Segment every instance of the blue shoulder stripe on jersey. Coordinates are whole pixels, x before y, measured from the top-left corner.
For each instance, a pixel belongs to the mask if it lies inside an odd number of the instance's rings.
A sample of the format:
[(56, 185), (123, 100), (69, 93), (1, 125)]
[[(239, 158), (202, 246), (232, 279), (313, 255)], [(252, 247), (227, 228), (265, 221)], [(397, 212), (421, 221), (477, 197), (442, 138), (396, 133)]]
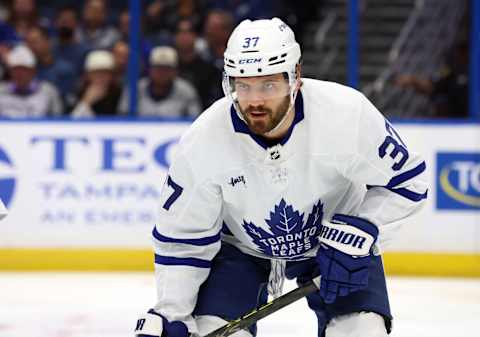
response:
[(203, 268), (210, 268), (211, 266), (211, 261), (195, 258), (180, 258), (155, 254), (155, 262), (156, 264), (167, 265), (180, 265), (196, 267)]
[(422, 200), (427, 198), (428, 190), (424, 192), (426, 193), (421, 194), (411, 191), (405, 188), (388, 188), (387, 186), (387, 189), (408, 199), (415, 202), (418, 202)]
[(183, 239), (168, 237), (161, 234), (157, 231), (156, 227), (153, 228), (152, 234), (154, 238), (161, 242), (172, 243), (191, 244), (189, 245), (202, 246), (209, 245), (218, 242), (220, 239), (220, 232), (217, 234), (213, 236), (206, 237), (194, 239)]
[[(232, 103), (231, 110), (231, 117), (234, 129), (235, 132), (247, 134), (258, 144), (265, 149), (272, 146), (272, 144), (267, 144), (263, 137), (257, 135), (252, 133), (245, 122), (238, 116)], [(284, 145), (289, 139), (293, 131), (294, 126), (304, 119), (304, 108), (303, 97), (301, 91), (299, 90), (295, 100), (295, 116), (293, 122), (285, 136), (278, 140), (278, 144)]]
[(425, 171), (426, 167), (426, 163), (422, 161), (419, 165), (412, 169), (404, 172), (392, 178), (386, 186), (389, 188), (392, 188), (399, 185), (404, 182), (419, 175)]

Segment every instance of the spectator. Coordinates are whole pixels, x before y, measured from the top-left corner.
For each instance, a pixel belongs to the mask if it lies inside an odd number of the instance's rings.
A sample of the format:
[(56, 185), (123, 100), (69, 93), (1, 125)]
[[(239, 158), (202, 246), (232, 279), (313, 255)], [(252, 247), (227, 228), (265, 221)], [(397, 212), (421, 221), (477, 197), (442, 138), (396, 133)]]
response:
[(0, 116), (15, 118), (57, 116), (62, 113), (62, 104), (57, 90), (50, 84), (44, 81), (35, 80), (35, 75), (36, 71), (35, 66), (36, 62), (35, 57), (29, 48), (24, 45), (18, 45), (10, 51), (6, 58), (11, 80), (0, 85)]
[(6, 59), (11, 47), (19, 41), (19, 38), (13, 28), (9, 24), (0, 22), (0, 80), (5, 79), (7, 65)]
[[(10, 25), (14, 28), (16, 32), (20, 37), (24, 37), (30, 28), (40, 25), (40, 21), (37, 10), (35, 0), (13, 0), (11, 6), (9, 20)], [(46, 25), (46, 22), (42, 22), (42, 25)]]
[[(201, 105), (197, 93), (194, 88), (189, 82), (177, 77), (178, 55), (174, 48), (164, 46), (154, 47), (150, 55), (148, 77), (139, 81), (138, 88), (138, 116), (145, 116), (182, 117), (188, 117), (195, 118), (201, 111)], [(128, 105), (128, 94), (125, 94), (122, 100), (122, 106), (121, 111), (126, 114)]]
[(127, 9), (123, 9), (120, 13), (118, 17), (118, 27), (121, 41), (122, 40), (127, 41), (129, 40), (130, 26), (130, 17), (129, 10)]
[[(238, 23), (245, 19), (262, 19), (269, 18), (276, 13), (274, 13), (274, 3), (280, 1), (278, 0), (232, 0), (212, 0), (210, 7), (214, 9), (219, 9), (227, 11), (233, 14), (235, 23)], [(302, 1), (302, 6), (296, 6), (298, 7), (302, 7), (304, 1)]]
[(204, 60), (214, 65), (221, 74), (223, 71), (223, 55), (227, 44), (228, 38), (233, 29), (234, 21), (233, 17), (229, 12), (221, 10), (213, 10), (208, 13), (205, 23), (204, 30), (204, 40), (196, 46), (199, 53)]
[(52, 42), (54, 55), (56, 59), (60, 59), (72, 64), (77, 74), (81, 74), (85, 56), (87, 53), (87, 46), (81, 42), (81, 36), (78, 23), (78, 15), (73, 7), (64, 7), (59, 10), (55, 23), (56, 35)]
[(153, 0), (147, 5), (145, 20), (145, 32), (148, 40), (155, 45), (164, 45), (172, 43), (172, 35), (175, 31), (179, 21), (186, 19), (193, 21), (196, 25), (200, 24), (203, 19), (207, 0)]
[(73, 117), (111, 116), (117, 114), (122, 90), (121, 86), (115, 81), (114, 71), (115, 67), (113, 56), (111, 52), (104, 50), (96, 50), (90, 52), (87, 56), (85, 63), (85, 75), (78, 95), (80, 99), (72, 112)]
[(188, 19), (192, 19), (198, 14), (199, 6), (199, 1), (189, 0), (179, 0), (177, 4), (177, 14), (179, 18), (179, 20)]
[(146, 37), (152, 44), (157, 45), (169, 44), (171, 41), (171, 35), (175, 28), (178, 18), (176, 10), (177, 4), (177, 0), (154, 0), (146, 7), (145, 24), (145, 33)]
[[(130, 15), (128, 9), (124, 9), (120, 14), (118, 19), (119, 25), (119, 30), (121, 38), (119, 39), (128, 42), (130, 37)], [(148, 63), (148, 58), (150, 51), (152, 47), (149, 41), (146, 40), (142, 32), (139, 37), (140, 39), (140, 43), (141, 59), (144, 65)], [(164, 40), (162, 44), (170, 42), (170, 37), (165, 42)], [(143, 31), (143, 27), (141, 25), (140, 30)]]
[(193, 23), (188, 20), (182, 20), (179, 23), (175, 37), (175, 46), (178, 52), (179, 60), (178, 72), (179, 76), (193, 84), (200, 96), (202, 102), (203, 108), (210, 106), (216, 100), (223, 96), (223, 92), (221, 86), (222, 78), (221, 74), (212, 64), (208, 63), (200, 58), (195, 49), (195, 42), (197, 39), (197, 35), (193, 29)]
[(43, 28), (35, 27), (29, 30), (26, 35), (26, 43), (35, 55), (37, 62), (37, 75), (38, 79), (48, 81), (55, 85), (55, 86), (60, 93), (64, 104), (70, 99), (71, 101), (73, 93), (76, 79), (75, 72), (73, 65), (61, 59), (55, 59), (51, 47), (51, 41), (47, 33)]
[(115, 67), (114, 71), (115, 73), (115, 78), (118, 83), (127, 83), (128, 79), (127, 68), (128, 68), (129, 46), (125, 41), (119, 39), (114, 45), (112, 49), (113, 58), (114, 58)]
[(112, 48), (114, 42), (119, 39), (120, 35), (118, 31), (114, 27), (107, 25), (106, 20), (107, 10), (107, 3), (103, 0), (86, 0), (83, 12), (83, 25), (80, 31), (81, 41), (92, 49)]
[(4, 23), (5, 22), (8, 20), (9, 12), (9, 4), (6, 2), (8, 1), (0, 1), (0, 22)]
[(411, 88), (421, 94), (428, 96), (432, 105), (436, 117), (443, 117), (464, 118), (468, 116), (468, 96), (469, 52), (468, 43), (466, 40), (457, 43), (453, 49), (447, 57), (438, 74), (431, 78), (426, 78), (411, 74), (405, 74), (398, 76), (395, 80), (395, 84), (400, 87), (407, 88)]
[(177, 17), (178, 19), (176, 23), (177, 28), (180, 21), (187, 20), (191, 22), (194, 27), (198, 27), (205, 19), (205, 15), (207, 6), (207, 1), (189, 0), (179, 0), (177, 6)]

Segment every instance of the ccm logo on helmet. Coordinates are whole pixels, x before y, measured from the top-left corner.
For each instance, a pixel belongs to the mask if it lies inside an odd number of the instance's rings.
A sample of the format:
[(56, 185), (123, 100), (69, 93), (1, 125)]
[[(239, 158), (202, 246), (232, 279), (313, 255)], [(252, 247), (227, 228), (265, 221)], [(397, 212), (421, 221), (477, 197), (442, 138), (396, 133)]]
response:
[(262, 59), (263, 58), (251, 58), (247, 59), (243, 59), (239, 60), (239, 64), (247, 64), (260, 63)]

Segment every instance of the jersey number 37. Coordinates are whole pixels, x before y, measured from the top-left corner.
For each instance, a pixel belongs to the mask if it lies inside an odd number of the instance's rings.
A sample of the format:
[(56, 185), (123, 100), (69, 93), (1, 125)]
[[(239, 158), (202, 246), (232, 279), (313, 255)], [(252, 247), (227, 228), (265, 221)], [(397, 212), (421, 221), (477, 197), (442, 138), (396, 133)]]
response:
[(395, 171), (397, 171), (401, 169), (409, 158), (409, 154), (405, 144), (400, 137), (391, 124), (386, 120), (385, 123), (386, 130), (388, 134), (383, 142), (378, 149), (378, 154), (380, 158), (384, 158), (388, 154), (395, 161), (391, 168)]

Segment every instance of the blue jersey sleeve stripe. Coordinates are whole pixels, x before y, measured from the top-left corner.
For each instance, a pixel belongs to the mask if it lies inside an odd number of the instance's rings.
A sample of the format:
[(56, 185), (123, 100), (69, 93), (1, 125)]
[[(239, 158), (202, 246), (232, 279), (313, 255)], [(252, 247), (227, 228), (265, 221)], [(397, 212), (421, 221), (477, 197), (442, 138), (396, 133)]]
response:
[(161, 242), (170, 243), (175, 243), (188, 244), (198, 246), (203, 246), (212, 244), (218, 242), (220, 239), (220, 232), (217, 234), (213, 236), (206, 237), (194, 239), (182, 239), (164, 236), (157, 231), (156, 227), (153, 228), (152, 234), (154, 238)]
[(395, 189), (391, 188), (388, 188), (389, 190), (410, 200), (416, 202), (418, 202), (422, 200), (427, 198), (428, 190), (424, 193), (422, 194), (411, 191), (405, 188), (399, 188)]
[(167, 265), (179, 265), (196, 267), (201, 268), (210, 268), (211, 266), (211, 261), (195, 258), (180, 258), (155, 254), (155, 262), (156, 264)]
[(397, 186), (406, 181), (419, 175), (425, 171), (426, 167), (425, 161), (419, 164), (419, 165), (412, 169), (402, 173), (392, 178), (387, 185), (388, 188), (391, 188)]

